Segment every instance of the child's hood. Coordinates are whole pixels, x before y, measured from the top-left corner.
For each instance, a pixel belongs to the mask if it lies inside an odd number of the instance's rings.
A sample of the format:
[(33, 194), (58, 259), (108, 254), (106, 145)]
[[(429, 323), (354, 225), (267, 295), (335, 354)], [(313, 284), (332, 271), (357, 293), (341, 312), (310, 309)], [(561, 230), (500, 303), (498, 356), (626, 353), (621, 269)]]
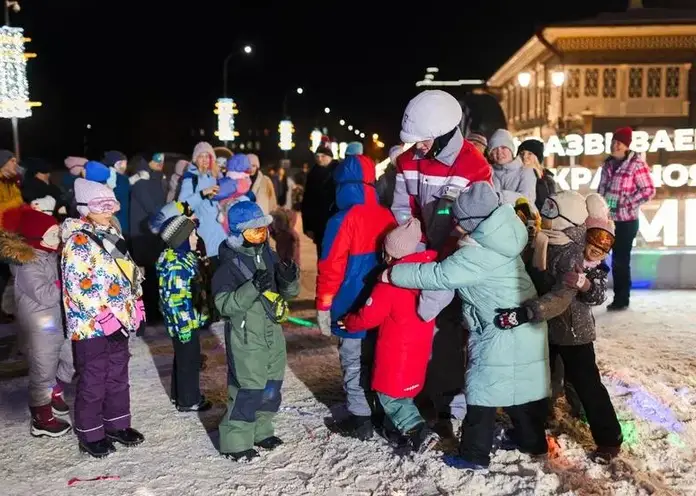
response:
[(22, 237), (16, 234), (0, 230), (0, 262), (15, 265), (21, 265), (32, 262), (36, 259), (36, 252)]
[(523, 250), (527, 244), (528, 238), (528, 234), (526, 226), (520, 222), (519, 218), (511, 205), (506, 204), (498, 207), (488, 218), (481, 222), (477, 228), (469, 236), (480, 245), (497, 253), (508, 258), (513, 258), (519, 255)]
[(68, 218), (62, 223), (60, 231), (61, 237), (63, 243), (67, 242), (73, 234), (79, 231), (83, 231), (94, 232), (94, 228), (92, 224), (81, 218), (80, 219)]

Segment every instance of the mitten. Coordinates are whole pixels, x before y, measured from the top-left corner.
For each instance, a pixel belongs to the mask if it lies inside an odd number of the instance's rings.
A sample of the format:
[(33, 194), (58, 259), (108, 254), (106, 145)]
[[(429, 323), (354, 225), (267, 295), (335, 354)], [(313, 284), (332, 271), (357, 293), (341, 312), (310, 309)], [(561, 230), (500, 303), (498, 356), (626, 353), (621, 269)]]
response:
[(529, 322), (531, 318), (529, 310), (525, 307), (515, 307), (517, 308), (501, 309), (496, 309), (497, 314), (494, 318), (494, 323), (497, 328), (505, 330), (509, 330)]
[(332, 335), (331, 326), (331, 314), (329, 310), (322, 311), (320, 310), (317, 315), (317, 319), (320, 330), (323, 335), (329, 337)]
[(137, 323), (136, 336), (143, 336), (145, 332), (146, 323), (147, 319), (144, 304), (141, 298), (136, 303), (136, 317)]
[(299, 270), (296, 263), (292, 260), (287, 261), (281, 261), (276, 267), (279, 277), (283, 280), (289, 282), (296, 280)]
[(272, 278), (270, 272), (266, 270), (257, 270), (253, 276), (252, 282), (256, 289), (261, 293), (271, 289), (272, 287)]
[(98, 324), (107, 338), (118, 340), (128, 338), (128, 331), (123, 326), (116, 316), (109, 310), (105, 309), (95, 319)]
[(590, 281), (588, 281), (584, 272), (578, 272), (576, 268), (576, 271), (566, 273), (564, 276), (564, 284), (568, 287), (573, 289), (577, 289), (582, 292), (587, 292), (590, 288)]
[(62, 288), (62, 284), (60, 280), (56, 280), (55, 282), (54, 280), (54, 283), (59, 290), (63, 289)]

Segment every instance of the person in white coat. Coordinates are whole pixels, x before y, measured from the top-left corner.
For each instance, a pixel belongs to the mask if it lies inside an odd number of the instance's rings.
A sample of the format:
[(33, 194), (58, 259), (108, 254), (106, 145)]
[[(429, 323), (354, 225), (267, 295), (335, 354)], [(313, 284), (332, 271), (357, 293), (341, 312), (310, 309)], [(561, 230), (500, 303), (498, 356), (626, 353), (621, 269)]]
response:
[(251, 190), (255, 197), (255, 201), (261, 208), (266, 216), (271, 214), (278, 206), (275, 191), (272, 180), (264, 174), (260, 169), (260, 162), (259, 157), (255, 154), (246, 154), (251, 164), (250, 175), (252, 182), (252, 186)]

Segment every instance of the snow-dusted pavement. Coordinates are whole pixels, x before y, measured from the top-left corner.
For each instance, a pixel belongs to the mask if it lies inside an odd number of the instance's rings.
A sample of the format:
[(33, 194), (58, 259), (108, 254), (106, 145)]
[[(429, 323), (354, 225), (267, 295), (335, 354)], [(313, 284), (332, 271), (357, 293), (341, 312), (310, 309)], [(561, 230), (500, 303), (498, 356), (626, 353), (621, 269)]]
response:
[[(489, 475), (470, 475), (446, 466), (436, 452), (413, 458), (396, 458), (381, 441), (361, 443), (329, 434), (322, 421), (341, 396), (335, 345), (312, 329), (292, 328), (287, 329), (289, 356), (282, 411), (277, 418), (277, 431), (287, 444), (251, 463), (236, 464), (217, 455), (214, 428), (224, 409), (225, 364), (218, 331), (204, 336), (204, 345), (210, 365), (203, 375), (204, 389), (218, 406), (204, 415), (176, 413), (168, 398), (171, 346), (163, 331), (152, 329), (148, 340), (132, 339), (131, 390), (134, 423), (147, 437), (141, 447), (121, 450), (101, 462), (79, 454), (73, 434), (55, 440), (30, 438), (25, 377), (0, 382), (0, 410), (4, 422), (0, 444), (0, 495), (240, 495), (367, 494), (379, 495), (572, 494), (696, 494), (696, 470), (693, 463), (696, 435), (696, 292), (637, 292), (630, 311), (616, 315), (597, 311), (599, 362), (620, 416), (628, 424), (631, 445), (623, 456), (607, 468), (589, 463), (582, 443), (587, 444), (587, 429), (577, 422), (562, 420), (559, 456), (541, 464), (515, 452), (497, 452)], [(79, 482), (68, 488), (70, 478), (88, 479), (108, 474), (119, 479)], [(298, 311), (300, 315), (311, 315), (311, 310)]]

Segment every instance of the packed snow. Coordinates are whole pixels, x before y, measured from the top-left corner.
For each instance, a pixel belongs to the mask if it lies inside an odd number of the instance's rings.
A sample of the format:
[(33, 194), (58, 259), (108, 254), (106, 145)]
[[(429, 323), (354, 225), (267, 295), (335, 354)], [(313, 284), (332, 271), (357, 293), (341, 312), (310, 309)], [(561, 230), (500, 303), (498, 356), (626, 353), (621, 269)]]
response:
[[(652, 291), (635, 293), (630, 311), (610, 315), (600, 308), (596, 313), (598, 331), (597, 352), (599, 365), (623, 425), (626, 439), (624, 454), (607, 466), (594, 464), (586, 457), (593, 444), (587, 427), (560, 410), (550, 432), (551, 453), (547, 461), (538, 461), (517, 452), (496, 452), (489, 475), (467, 473), (445, 465), (439, 452), (403, 457), (395, 456), (380, 438), (364, 443), (329, 433), (323, 421), (333, 413), (340, 415), (342, 396), (336, 342), (313, 329), (287, 326), (288, 362), (281, 411), (277, 417), (277, 433), (286, 444), (249, 463), (235, 463), (217, 454), (216, 426), (225, 409), (226, 369), (221, 326), (203, 334), (202, 340), (209, 367), (201, 374), (204, 393), (216, 404), (213, 410), (200, 414), (179, 414), (168, 399), (172, 346), (163, 328), (150, 328), (145, 339), (133, 338), (130, 374), (133, 426), (142, 431), (147, 441), (137, 448), (122, 448), (104, 460), (96, 460), (79, 453), (73, 433), (58, 439), (37, 439), (30, 437), (26, 377), (0, 380), (0, 408), (5, 422), (0, 441), (0, 494), (15, 495), (221, 495), (459, 495), (596, 494), (601, 495), (696, 494), (694, 451), (696, 444), (696, 292)], [(293, 315), (313, 319), (311, 295), (315, 274), (310, 270), (303, 272), (303, 294), (293, 307)], [(73, 391), (67, 391), (67, 401), (71, 404)]]

